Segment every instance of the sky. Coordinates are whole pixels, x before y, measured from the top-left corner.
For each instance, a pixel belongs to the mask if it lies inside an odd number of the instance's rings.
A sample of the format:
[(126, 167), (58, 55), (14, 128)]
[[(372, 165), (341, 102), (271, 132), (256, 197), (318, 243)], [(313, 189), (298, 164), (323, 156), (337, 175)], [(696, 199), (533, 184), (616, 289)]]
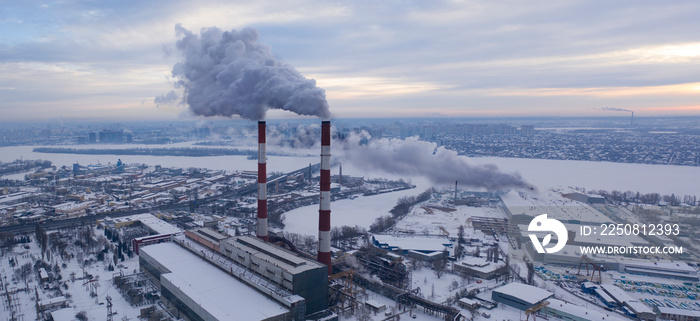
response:
[[(324, 88), (333, 118), (410, 117), (465, 117), (624, 116), (611, 108), (634, 110), (636, 116), (700, 116), (700, 1), (368, 1), (190, 1), (170, 0), (130, 1), (63, 1), (4, 1), (0, 9), (0, 108), (2, 121), (66, 119), (116, 119), (163, 120), (194, 118), (181, 98), (175, 104), (155, 103), (155, 98), (174, 90), (173, 66), (183, 59), (175, 47), (177, 24), (197, 34), (204, 28), (216, 27), (225, 30), (258, 29), (261, 42), (270, 46), (275, 56)], [(267, 118), (292, 117), (288, 111), (269, 112)]]

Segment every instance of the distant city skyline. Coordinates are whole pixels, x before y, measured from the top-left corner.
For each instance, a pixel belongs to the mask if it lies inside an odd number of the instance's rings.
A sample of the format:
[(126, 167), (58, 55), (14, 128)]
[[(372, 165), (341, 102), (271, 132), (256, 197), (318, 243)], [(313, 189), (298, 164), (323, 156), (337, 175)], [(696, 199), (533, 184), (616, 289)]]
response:
[[(154, 0), (145, 3), (133, 1), (114, 3), (72, 1), (20, 2), (6, 3), (0, 15), (0, 111), (3, 121), (86, 119), (162, 120), (190, 118), (185, 104), (155, 104), (154, 99), (173, 90), (172, 67), (180, 59), (174, 47), (176, 23), (195, 32), (212, 26), (225, 30), (255, 28), (279, 60), (289, 64), (324, 88), (333, 118), (448, 117), (624, 116), (623, 112), (603, 108), (634, 110), (635, 117), (700, 115), (700, 26), (696, 21), (700, 13), (700, 3), (692, 1), (644, 2), (567, 1), (559, 2), (493, 2), (459, 1), (377, 3), (366, 1), (342, 3), (316, 1), (262, 2), (214, 1), (195, 2)], [(269, 111), (268, 118), (295, 117), (287, 112)]]

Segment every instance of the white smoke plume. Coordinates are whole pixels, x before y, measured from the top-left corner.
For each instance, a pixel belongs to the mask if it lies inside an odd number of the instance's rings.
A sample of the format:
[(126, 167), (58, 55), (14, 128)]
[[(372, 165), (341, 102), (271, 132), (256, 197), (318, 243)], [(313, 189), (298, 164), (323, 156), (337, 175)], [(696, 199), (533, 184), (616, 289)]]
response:
[[(460, 185), (491, 190), (520, 189), (533, 189), (533, 186), (528, 183), (517, 173), (510, 174), (501, 172), (496, 165), (470, 165), (465, 156), (459, 156), (457, 152), (438, 147), (436, 143), (421, 141), (414, 137), (403, 139), (375, 139), (365, 130), (342, 133), (332, 126), (332, 145), (334, 158), (361, 170), (369, 172), (381, 172), (409, 177), (424, 177), (437, 185), (453, 185), (457, 179)], [(321, 127), (317, 124), (306, 124), (292, 125), (281, 123), (267, 127), (267, 146), (276, 146), (298, 152), (302, 151), (313, 153), (320, 149)], [(254, 139), (256, 131), (251, 130), (250, 134)]]
[[(231, 117), (237, 115), (250, 120), (263, 120), (268, 109), (277, 109), (289, 111), (302, 115), (316, 116), (325, 120), (331, 117), (324, 90), (316, 86), (315, 80), (305, 78), (293, 67), (276, 59), (269, 46), (258, 42), (260, 35), (256, 29), (246, 28), (240, 31), (223, 31), (215, 27), (204, 29), (197, 35), (178, 24), (175, 28), (179, 39), (176, 44), (176, 48), (183, 56), (184, 60), (173, 67), (172, 74), (176, 80), (175, 87), (184, 89), (184, 100), (195, 115)], [(169, 97), (157, 97), (161, 102)]]
[(456, 180), (462, 185), (490, 190), (500, 190), (513, 188), (534, 189), (531, 185), (522, 179), (518, 173), (509, 174), (499, 171), (496, 165), (472, 165), (466, 162), (465, 158), (460, 156), (454, 151), (448, 150), (443, 147), (438, 147), (436, 143), (420, 141), (416, 138), (398, 139), (382, 139), (369, 141), (366, 145), (356, 144), (363, 137), (355, 137), (347, 140), (345, 146), (345, 156), (356, 168), (370, 171), (379, 170), (392, 174), (408, 176), (421, 176), (427, 178), (434, 184), (442, 185), (453, 184)]
[(320, 148), (321, 127), (320, 124), (316, 124), (291, 126), (285, 123), (274, 126), (268, 126), (266, 137), (268, 145), (302, 149)]
[(626, 109), (614, 107), (603, 107), (602, 110), (605, 111), (617, 111), (628, 112), (632, 112), (634, 111)]

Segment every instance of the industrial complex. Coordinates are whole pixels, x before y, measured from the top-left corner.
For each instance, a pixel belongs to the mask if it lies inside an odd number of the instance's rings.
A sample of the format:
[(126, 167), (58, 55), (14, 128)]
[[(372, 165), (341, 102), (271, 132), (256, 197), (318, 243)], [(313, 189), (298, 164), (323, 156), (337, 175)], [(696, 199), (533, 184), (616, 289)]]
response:
[[(243, 159), (248, 162), (257, 159), (257, 169), (230, 174), (222, 171), (162, 169), (140, 172), (132, 166), (73, 167), (72, 177), (54, 177), (54, 188), (64, 195), (49, 211), (28, 215), (33, 203), (42, 199), (42, 190), (25, 188), (0, 196), (8, 220), (37, 223), (36, 243), (12, 254), (9, 264), (34, 264), (37, 282), (32, 298), (39, 315), (46, 320), (75, 320), (80, 301), (96, 301), (111, 321), (117, 319), (117, 311), (135, 311), (142, 320), (287, 320), (291, 321), (374, 320), (538, 320), (699, 320), (700, 280), (693, 253), (588, 253), (585, 248), (632, 248), (674, 246), (677, 241), (693, 243), (693, 232), (688, 222), (679, 224), (682, 235), (601, 235), (590, 232), (598, 225), (640, 224), (635, 215), (652, 210), (612, 204), (606, 198), (566, 188), (536, 192), (522, 191), (478, 191), (430, 188), (417, 196), (413, 185), (400, 179), (392, 181), (331, 174), (331, 123), (323, 120), (320, 127), (320, 163), (289, 172), (268, 174), (268, 151), (265, 120), (257, 123), (258, 152)], [(532, 222), (543, 213), (560, 223), (564, 233), (530, 229)], [(21, 287), (2, 282), (6, 303), (31, 293), (30, 286)], [(661, 209), (658, 221), (667, 224), (684, 213)], [(541, 240), (545, 246), (562, 243), (560, 251), (539, 251), (533, 242)], [(392, 209), (380, 195), (402, 192)], [(41, 234), (46, 219), (57, 226), (46, 237)], [(68, 268), (62, 273), (61, 263), (43, 263), (48, 253)], [(390, 217), (371, 212), (385, 205)], [(376, 221), (362, 226), (351, 225), (368, 217)], [(85, 296), (71, 299), (71, 293), (85, 288)], [(20, 286), (21, 267), (13, 277)], [(301, 224), (309, 233), (297, 235)], [(17, 309), (7, 305), (13, 317)], [(95, 216), (96, 225), (87, 219)]]

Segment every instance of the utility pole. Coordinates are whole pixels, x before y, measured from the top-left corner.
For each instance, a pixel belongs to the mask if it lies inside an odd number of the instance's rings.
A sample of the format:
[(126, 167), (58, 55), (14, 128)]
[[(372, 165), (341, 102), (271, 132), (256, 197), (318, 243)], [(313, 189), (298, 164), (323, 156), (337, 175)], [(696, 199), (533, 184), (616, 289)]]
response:
[(3, 278), (4, 279), (3, 284), (5, 291), (4, 295), (5, 295), (4, 301), (5, 305), (5, 309), (10, 312), (10, 321), (18, 321), (23, 319), (23, 314), (19, 314), (19, 310), (21, 309), (21, 304), (17, 296), (16, 290), (13, 290), (12, 293), (9, 291), (6, 274)]
[(107, 313), (108, 311), (107, 317), (107, 321), (113, 321), (113, 315), (117, 314), (117, 313), (112, 311), (113, 304), (112, 303), (112, 299), (108, 294), (106, 298), (107, 302)]

